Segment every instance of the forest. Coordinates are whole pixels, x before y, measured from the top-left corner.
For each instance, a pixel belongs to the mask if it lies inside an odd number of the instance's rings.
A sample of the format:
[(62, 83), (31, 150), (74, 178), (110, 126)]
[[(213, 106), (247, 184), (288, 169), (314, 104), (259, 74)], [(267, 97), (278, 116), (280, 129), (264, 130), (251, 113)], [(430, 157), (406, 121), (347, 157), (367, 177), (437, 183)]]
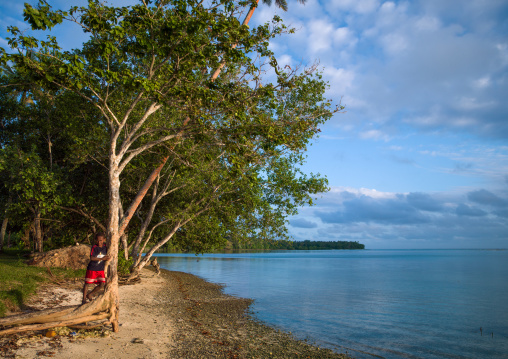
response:
[[(303, 206), (312, 205), (316, 195), (328, 190), (326, 177), (301, 172), (307, 147), (320, 131), (320, 126), (342, 109), (324, 96), (327, 86), (317, 64), (281, 67), (269, 46), (271, 38), (293, 34), (277, 15), (268, 23), (253, 27), (247, 24), (258, 5), (256, 1), (213, 0), (206, 3), (189, 0), (153, 1), (143, 0), (134, 5), (117, 7), (93, 0), (85, 6), (70, 6), (65, 10), (55, 9), (44, 0), (34, 7), (25, 3), (24, 18), (30, 30), (9, 26), (8, 48), (0, 48), (0, 214), (2, 219), (0, 247), (13, 246), (37, 252), (91, 241), (95, 232), (104, 232), (107, 237), (110, 280), (101, 299), (84, 305), (71, 313), (53, 313), (55, 323), (68, 318), (78, 322), (100, 313), (107, 316), (117, 331), (117, 267), (119, 254), (131, 262), (131, 278), (135, 278), (153, 254), (168, 243), (199, 253), (225, 247), (229, 238), (238, 238), (247, 243), (253, 239), (271, 241), (289, 240), (287, 220)], [(89, 39), (74, 49), (62, 49), (50, 30), (69, 22), (79, 26)]]
[[(365, 245), (355, 241), (315, 241), (311, 240), (297, 241), (285, 239), (268, 239), (260, 240), (253, 238), (248, 241), (242, 240), (228, 240), (224, 246), (208, 252), (252, 251), (253, 250), (329, 250), (336, 249), (340, 250), (349, 249), (365, 249)], [(169, 243), (165, 247), (161, 248), (160, 253), (174, 253), (191, 252), (191, 248), (176, 246)]]

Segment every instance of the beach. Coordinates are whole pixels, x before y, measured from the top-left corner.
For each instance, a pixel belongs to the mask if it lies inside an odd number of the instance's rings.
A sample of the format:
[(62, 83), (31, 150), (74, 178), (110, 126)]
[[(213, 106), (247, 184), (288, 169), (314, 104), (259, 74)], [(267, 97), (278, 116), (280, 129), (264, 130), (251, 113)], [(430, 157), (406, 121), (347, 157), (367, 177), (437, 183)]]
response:
[[(114, 357), (123, 358), (347, 358), (343, 355), (295, 339), (292, 335), (260, 323), (249, 311), (251, 300), (223, 294), (221, 286), (187, 273), (162, 270), (160, 276), (150, 269), (144, 269), (141, 274), (141, 283), (120, 286), (120, 330), (115, 334), (105, 328), (100, 328), (90, 333), (63, 331), (51, 338), (44, 337), (45, 332), (9, 336), (0, 338), (0, 346), (7, 348), (0, 355), (13, 358), (51, 357), (56, 358), (110, 358)], [(62, 286), (44, 286), (29, 304), (35, 309), (53, 306), (78, 304), (81, 299), (81, 283), (77, 281)]]

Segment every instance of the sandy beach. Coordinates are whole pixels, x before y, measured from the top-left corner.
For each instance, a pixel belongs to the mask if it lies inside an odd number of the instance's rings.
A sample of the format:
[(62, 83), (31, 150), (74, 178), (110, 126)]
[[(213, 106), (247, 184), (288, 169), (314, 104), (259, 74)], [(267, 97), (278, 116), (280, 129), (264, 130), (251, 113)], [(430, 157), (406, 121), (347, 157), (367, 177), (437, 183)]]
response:
[[(282, 332), (258, 322), (249, 313), (250, 300), (222, 294), (221, 286), (210, 283), (190, 274), (163, 270), (158, 277), (151, 269), (143, 269), (141, 276), (141, 282), (137, 284), (120, 286), (120, 331), (112, 334), (108, 327), (85, 332), (74, 330), (56, 330), (59, 334), (51, 338), (44, 336), (45, 332), (0, 337), (1, 356), (9, 358), (38, 358), (42, 357), (63, 358), (264, 358), (346, 358), (346, 356), (295, 339), (288, 333)], [(78, 304), (81, 300), (81, 281), (75, 281), (59, 286), (43, 286), (28, 306), (34, 309), (56, 306)]]

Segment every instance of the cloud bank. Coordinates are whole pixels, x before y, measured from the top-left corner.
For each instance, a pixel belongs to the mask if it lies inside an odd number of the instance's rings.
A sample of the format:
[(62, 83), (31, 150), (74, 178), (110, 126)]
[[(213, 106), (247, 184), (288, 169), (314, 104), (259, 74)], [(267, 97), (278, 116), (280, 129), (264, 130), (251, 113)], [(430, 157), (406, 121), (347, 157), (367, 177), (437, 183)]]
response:
[(316, 207), (302, 209), (300, 216), (291, 221), (291, 232), (296, 239), (333, 240), (354, 240), (366, 244), (367, 248), (505, 248), (508, 241), (508, 194), (505, 190), (502, 196), (483, 189), (454, 194), (434, 193), (383, 193), (371, 190), (334, 187), (323, 196)]

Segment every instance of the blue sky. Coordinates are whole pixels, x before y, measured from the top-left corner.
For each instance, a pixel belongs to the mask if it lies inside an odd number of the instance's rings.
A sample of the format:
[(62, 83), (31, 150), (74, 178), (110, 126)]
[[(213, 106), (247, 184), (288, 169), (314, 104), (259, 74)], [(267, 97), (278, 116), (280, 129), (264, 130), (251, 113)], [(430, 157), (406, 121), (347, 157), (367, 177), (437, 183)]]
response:
[[(310, 146), (305, 171), (325, 175), (329, 181), (331, 192), (320, 195), (313, 207), (300, 209), (300, 214), (291, 219), (289, 229), (295, 240), (356, 240), (371, 248), (508, 248), (508, 0), (426, 0), (416, 1), (336, 0), (324, 1), (308, 0), (305, 6), (291, 0), (287, 13), (272, 6), (260, 5), (251, 21), (252, 26), (268, 21), (276, 14), (297, 30), (295, 34), (275, 39), (271, 45), (280, 65), (311, 65), (317, 61), (331, 87), (326, 96), (346, 106), (346, 112), (337, 115), (323, 127), (320, 137)], [(6, 25), (16, 25), (22, 28), (22, 5), (4, 2), (0, 6), (0, 46), (5, 47)], [(85, 37), (69, 30), (61, 34), (64, 47), (77, 47)], [(48, 1), (57, 7), (68, 2)]]

